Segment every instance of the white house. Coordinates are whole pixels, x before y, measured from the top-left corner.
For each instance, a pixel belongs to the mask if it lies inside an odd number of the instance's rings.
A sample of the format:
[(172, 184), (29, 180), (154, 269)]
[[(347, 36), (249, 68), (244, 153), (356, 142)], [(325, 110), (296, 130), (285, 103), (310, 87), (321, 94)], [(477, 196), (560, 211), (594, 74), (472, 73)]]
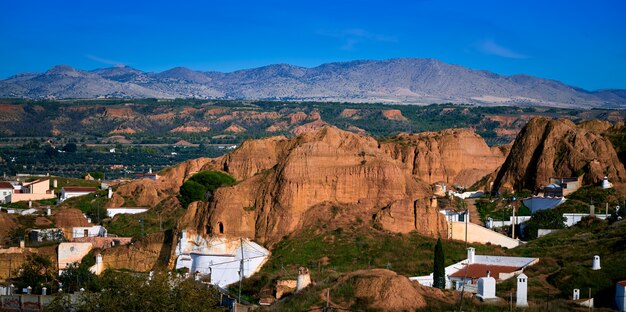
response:
[(97, 190), (96, 187), (63, 187), (61, 191), (60, 201), (62, 202), (70, 198), (86, 195), (94, 192)]
[(103, 226), (97, 225), (93, 225), (95, 226), (85, 227), (72, 227), (72, 238), (87, 237), (107, 237), (107, 230)]
[(9, 182), (4, 181), (0, 181), (0, 203), (4, 204), (6, 203), (10, 203), (11, 201), (11, 197), (14, 191), (14, 189), (13, 185)]
[(626, 310), (626, 280), (622, 280), (624, 281), (619, 281), (616, 285), (616, 293), (615, 298), (617, 309), (617, 310), (621, 312), (625, 312)]
[(243, 277), (249, 277), (258, 271), (267, 260), (270, 254), (268, 250), (252, 241), (245, 238), (240, 239), (238, 238), (216, 237), (206, 238), (197, 234), (189, 235), (185, 229), (181, 235), (177, 245), (175, 254), (176, 258), (176, 269), (187, 268), (193, 274), (198, 274), (210, 277), (210, 283), (222, 287), (239, 281), (239, 271), (241, 266), (243, 266)]
[[(475, 255), (475, 249), (471, 247), (467, 249), (467, 259), (460, 261), (445, 268), (446, 282), (446, 288), (453, 288), (459, 290), (465, 285), (469, 285), (465, 290), (472, 292), (477, 291), (477, 283), (479, 279), (489, 276), (493, 278), (498, 282), (508, 279), (520, 273), (527, 267), (536, 264), (539, 260), (538, 258), (518, 257)], [(417, 281), (422, 285), (432, 287), (433, 283), (433, 273), (427, 276), (410, 277), (410, 280)]]
[(148, 211), (148, 208), (132, 207), (122, 207), (118, 208), (107, 208), (107, 216), (111, 218), (118, 214), (137, 214), (142, 213)]
[(85, 255), (89, 253), (93, 247), (92, 243), (74, 242), (61, 242), (58, 247), (58, 265), (59, 275), (71, 264), (76, 262), (80, 263)]

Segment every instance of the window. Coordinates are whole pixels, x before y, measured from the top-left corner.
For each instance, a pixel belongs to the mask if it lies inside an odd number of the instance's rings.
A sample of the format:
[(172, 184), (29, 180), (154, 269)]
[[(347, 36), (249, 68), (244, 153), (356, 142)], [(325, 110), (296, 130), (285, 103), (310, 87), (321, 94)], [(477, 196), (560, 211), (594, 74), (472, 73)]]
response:
[(223, 234), (224, 232), (224, 227), (222, 222), (218, 222), (218, 229), (220, 234)]
[(84, 237), (88, 237), (89, 235), (89, 230), (88, 229), (84, 229)]

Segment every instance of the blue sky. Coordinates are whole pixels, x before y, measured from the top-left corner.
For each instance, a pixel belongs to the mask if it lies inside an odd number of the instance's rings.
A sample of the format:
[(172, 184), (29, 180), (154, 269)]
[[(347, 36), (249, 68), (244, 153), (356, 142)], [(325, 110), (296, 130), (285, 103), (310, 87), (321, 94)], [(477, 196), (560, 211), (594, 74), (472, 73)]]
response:
[(44, 71), (53, 65), (66, 64), (85, 70), (124, 64), (146, 71), (159, 71), (180, 65), (199, 70), (231, 71), (277, 63), (287, 63), (309, 67), (328, 62), (362, 59), (384, 59), (400, 57), (427, 57), (476, 69), (484, 69), (503, 74), (524, 73), (557, 80), (591, 90), (602, 88), (626, 88), (626, 1), (435, 1), (323, 1), (87, 1), (60, 1), (0, 0), (0, 77), (4, 78), (19, 72)]

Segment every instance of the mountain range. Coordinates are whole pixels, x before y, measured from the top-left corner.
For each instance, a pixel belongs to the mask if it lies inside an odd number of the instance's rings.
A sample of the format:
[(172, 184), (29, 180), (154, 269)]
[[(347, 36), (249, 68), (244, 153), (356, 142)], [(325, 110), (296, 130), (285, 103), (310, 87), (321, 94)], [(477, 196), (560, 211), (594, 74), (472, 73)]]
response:
[(445, 103), (463, 103), (483, 105), (538, 105), (564, 107), (626, 107), (626, 91), (621, 89), (590, 91), (567, 85), (561, 82), (525, 75), (515, 75), (507, 76), (445, 63), (434, 59), (403, 58), (384, 60), (369, 60), (329, 63), (312, 68), (308, 68), (285, 64), (278, 64), (226, 73), (197, 71), (181, 67), (177, 67), (161, 72), (146, 72), (126, 66), (104, 68), (88, 71), (81, 70), (65, 65), (58, 65), (43, 73), (22, 73), (0, 81), (0, 98), (198, 98), (215, 99), (290, 100), (372, 102), (418, 104)]

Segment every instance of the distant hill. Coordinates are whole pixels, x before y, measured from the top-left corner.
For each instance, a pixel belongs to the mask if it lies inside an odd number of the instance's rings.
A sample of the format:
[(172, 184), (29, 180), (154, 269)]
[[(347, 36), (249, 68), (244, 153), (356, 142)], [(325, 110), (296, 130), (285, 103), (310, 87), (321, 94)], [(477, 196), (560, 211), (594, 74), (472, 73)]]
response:
[(376, 61), (358, 61), (329, 63), (311, 68), (300, 67), (287, 64), (278, 64), (227, 73), (215, 72), (204, 72), (178, 67), (159, 73), (144, 72), (130, 67), (117, 67), (83, 71), (64, 65), (56, 66), (43, 73), (24, 73), (0, 81), (0, 97), (37, 98), (90, 98), (105, 97), (128, 98), (196, 98), (219, 99), (262, 99), (369, 102), (380, 102), (422, 104), (451, 102), (490, 105), (543, 105), (563, 107), (626, 107), (626, 90), (608, 90), (589, 91), (567, 85), (558, 81), (523, 75), (505, 76), (482, 70), (475, 70), (430, 59), (405, 58)]

